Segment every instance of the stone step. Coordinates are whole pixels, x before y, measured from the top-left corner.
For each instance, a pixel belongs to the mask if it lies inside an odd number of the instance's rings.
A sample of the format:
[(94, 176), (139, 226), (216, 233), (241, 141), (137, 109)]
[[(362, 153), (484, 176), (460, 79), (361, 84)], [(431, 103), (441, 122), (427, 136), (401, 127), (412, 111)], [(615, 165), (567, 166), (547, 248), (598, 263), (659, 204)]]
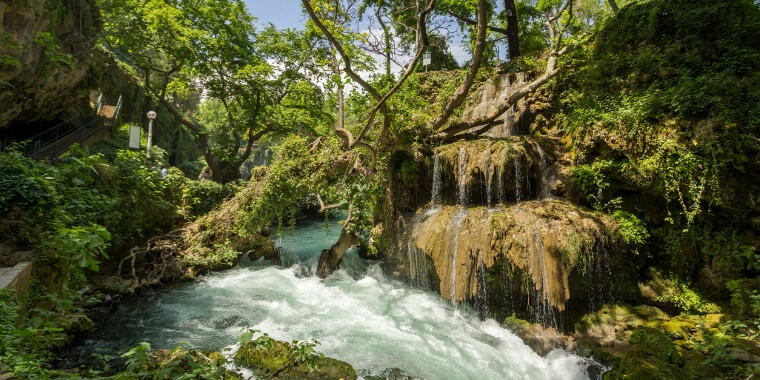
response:
[(33, 265), (33, 262), (21, 262), (10, 268), (0, 268), (0, 289), (7, 289), (5, 288), (13, 289), (17, 295), (21, 295), (27, 288), (31, 282)]

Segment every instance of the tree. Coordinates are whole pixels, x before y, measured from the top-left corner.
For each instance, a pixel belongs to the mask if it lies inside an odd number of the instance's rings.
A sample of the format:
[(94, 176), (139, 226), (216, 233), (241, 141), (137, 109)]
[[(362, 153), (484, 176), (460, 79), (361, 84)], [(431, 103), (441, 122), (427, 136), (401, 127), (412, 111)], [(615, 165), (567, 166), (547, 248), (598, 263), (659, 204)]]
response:
[[(311, 112), (304, 103), (291, 101), (296, 97), (313, 100), (319, 97), (319, 90), (309, 82), (308, 70), (302, 70), (309, 60), (303, 52), (306, 34), (289, 31), (278, 32), (271, 27), (258, 34), (242, 0), (150, 0), (147, 5), (141, 0), (104, 0), (103, 14), (106, 21), (106, 40), (108, 45), (141, 73), (146, 87), (170, 113), (172, 117), (196, 135), (203, 150), (211, 179), (223, 183), (238, 178), (240, 165), (249, 157), (254, 143), (270, 132), (283, 130), (298, 120), (292, 114), (294, 109)], [(196, 109), (186, 106), (184, 99), (199, 93), (209, 103), (202, 108), (203, 114), (193, 115)], [(276, 62), (285, 67), (275, 68), (268, 62)], [(211, 129), (202, 123), (214, 121)], [(209, 141), (212, 135), (217, 141)]]
[(619, 10), (618, 6), (615, 0), (608, 0), (608, 3), (613, 12), (617, 13)]
[[(418, 1), (413, 9), (417, 16), (416, 25), (415, 54), (398, 79), (381, 94), (384, 89), (374, 86), (355, 71), (352, 65), (352, 59), (357, 55), (353, 44), (345, 45), (346, 41), (351, 41), (352, 37), (345, 25), (334, 23), (328, 11), (333, 5), (339, 10), (348, 8), (341, 6), (340, 2), (334, 2), (323, 0), (302, 0), (303, 6), (310, 18), (310, 22), (320, 31), (329, 42), (331, 47), (337, 52), (343, 64), (342, 71), (370, 95), (376, 103), (369, 113), (365, 124), (356, 137), (346, 128), (334, 130), (343, 141), (344, 149), (348, 151), (359, 148), (365, 152), (368, 162), (353, 173), (359, 173), (365, 183), (371, 183), (374, 176), (378, 150), (383, 142), (382, 137), (374, 147), (366, 141), (368, 135), (375, 127), (375, 117), (379, 111), (383, 120), (380, 136), (385, 136), (390, 128), (392, 117), (387, 101), (411, 75), (429, 44), (427, 32), (427, 17), (433, 9), (436, 0), (428, 0), (425, 5)], [(321, 277), (329, 274), (335, 267), (346, 250), (357, 240), (354, 228), (354, 203), (349, 195), (349, 201), (326, 205), (319, 196), (321, 211), (325, 212), (330, 209), (348, 206), (348, 214), (338, 242), (331, 249), (323, 251), (317, 272)]]
[(508, 41), (509, 57), (510, 59), (514, 59), (520, 56), (518, 20), (517, 11), (514, 0), (504, 0), (504, 12), (507, 24), (506, 36)]

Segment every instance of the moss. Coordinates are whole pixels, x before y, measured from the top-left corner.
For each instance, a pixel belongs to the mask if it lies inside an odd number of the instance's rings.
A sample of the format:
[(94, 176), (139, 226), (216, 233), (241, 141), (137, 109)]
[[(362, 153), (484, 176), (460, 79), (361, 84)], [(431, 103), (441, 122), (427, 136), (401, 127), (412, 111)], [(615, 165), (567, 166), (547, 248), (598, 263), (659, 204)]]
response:
[(683, 363), (683, 359), (670, 339), (662, 331), (647, 327), (640, 327), (633, 331), (630, 341), (634, 348), (623, 356), (618, 367), (607, 378), (614, 379), (674, 379), (683, 377), (683, 372), (679, 365)]
[(263, 345), (257, 345), (253, 342), (248, 342), (237, 351), (234, 358), (235, 363), (250, 369), (258, 376), (277, 379), (301, 379), (305, 378), (316, 379), (341, 379), (350, 380), (357, 379), (356, 371), (348, 363), (319, 355), (313, 355), (315, 367), (312, 372), (305, 363), (295, 364), (294, 352), (291, 344), (286, 342), (271, 340), (271, 344)]

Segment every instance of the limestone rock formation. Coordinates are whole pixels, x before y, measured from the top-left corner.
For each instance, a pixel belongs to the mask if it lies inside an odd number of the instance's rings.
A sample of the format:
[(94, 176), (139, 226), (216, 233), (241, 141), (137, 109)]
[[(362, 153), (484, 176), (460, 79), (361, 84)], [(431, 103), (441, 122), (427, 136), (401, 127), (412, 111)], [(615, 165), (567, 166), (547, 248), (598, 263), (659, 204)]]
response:
[[(548, 200), (544, 201), (529, 201), (490, 210), (484, 207), (464, 208), (457, 206), (447, 206), (422, 212), (414, 217), (409, 228), (406, 242), (409, 246), (408, 250), (418, 250), (431, 257), (435, 272), (440, 280), (439, 290), (444, 298), (459, 302), (476, 297), (479, 287), (478, 266), (482, 265), (486, 270), (495, 265), (499, 257), (505, 257), (512, 268), (527, 274), (536, 290), (558, 310), (563, 310), (566, 301), (571, 297), (568, 278), (571, 271), (577, 267), (590, 264), (596, 254), (595, 249), (604, 245), (615, 226), (614, 221), (563, 201)], [(410, 266), (408, 275), (415, 277), (417, 269)]]

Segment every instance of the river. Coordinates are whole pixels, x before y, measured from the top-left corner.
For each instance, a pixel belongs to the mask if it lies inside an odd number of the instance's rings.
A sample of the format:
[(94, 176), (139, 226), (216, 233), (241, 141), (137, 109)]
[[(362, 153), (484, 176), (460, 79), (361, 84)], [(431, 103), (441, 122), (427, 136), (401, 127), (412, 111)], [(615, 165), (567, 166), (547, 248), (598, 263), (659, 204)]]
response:
[(542, 357), (536, 354), (515, 335), (492, 320), (481, 321), (473, 311), (464, 306), (454, 307), (434, 293), (413, 288), (384, 276), (378, 263), (362, 260), (355, 252), (349, 252), (342, 263), (342, 269), (323, 281), (313, 275), (319, 253), (336, 239), (340, 226), (322, 221), (313, 221), (298, 226), (292, 234), (286, 233), (278, 243), (284, 248), (283, 267), (244, 259), (233, 269), (209, 275), (196, 282), (173, 285), (151, 294), (142, 295), (119, 305), (96, 328), (80, 339), (72, 351), (81, 359), (96, 353), (117, 353), (142, 341), (150, 342), (153, 348), (172, 348), (183, 343), (195, 348), (215, 350), (232, 345), (245, 328), (250, 327), (282, 340), (318, 340), (317, 352), (351, 363), (360, 375), (378, 374), (389, 368), (399, 368), (411, 376), (430, 379), (586, 379), (591, 361), (557, 349)]

